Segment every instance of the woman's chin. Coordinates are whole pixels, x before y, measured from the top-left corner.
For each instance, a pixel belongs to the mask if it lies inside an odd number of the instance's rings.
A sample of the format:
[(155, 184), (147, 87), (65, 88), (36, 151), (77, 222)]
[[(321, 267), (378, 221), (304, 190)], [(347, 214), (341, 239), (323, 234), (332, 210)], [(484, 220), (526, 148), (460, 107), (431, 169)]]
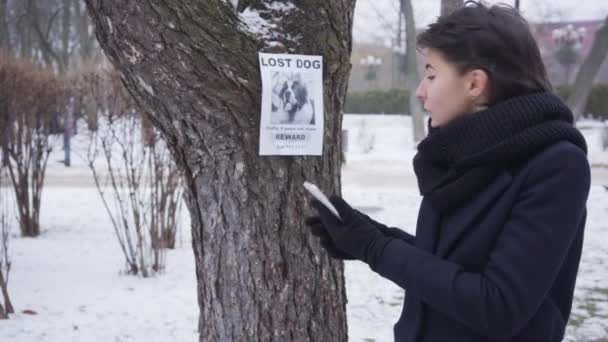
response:
[(433, 128), (437, 128), (440, 124), (440, 123), (436, 121), (438, 120), (433, 119), (432, 115), (430, 121), (430, 126)]

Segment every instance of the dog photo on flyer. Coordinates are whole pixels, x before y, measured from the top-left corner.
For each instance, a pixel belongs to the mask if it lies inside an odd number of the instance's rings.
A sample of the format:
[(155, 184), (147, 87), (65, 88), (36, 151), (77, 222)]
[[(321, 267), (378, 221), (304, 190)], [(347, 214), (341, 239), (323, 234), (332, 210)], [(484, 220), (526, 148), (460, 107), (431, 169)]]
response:
[(273, 54), (259, 53), (260, 71), (262, 82), (262, 100), (260, 122), (260, 155), (321, 155), (323, 140), (323, 107), (322, 56), (313, 56), (282, 54)]

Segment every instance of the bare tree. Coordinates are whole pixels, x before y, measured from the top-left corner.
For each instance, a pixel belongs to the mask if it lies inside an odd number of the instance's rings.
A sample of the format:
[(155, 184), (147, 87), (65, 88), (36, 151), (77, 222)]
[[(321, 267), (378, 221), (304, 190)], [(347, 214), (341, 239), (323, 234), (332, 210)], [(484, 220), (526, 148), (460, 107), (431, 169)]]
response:
[(6, 167), (0, 166), (0, 290), (2, 294), (0, 301), (0, 319), (7, 319), (9, 314), (14, 313), (14, 309), (9, 295), (8, 288), (9, 277), (12, 263), (9, 254), (9, 244), (13, 211), (13, 201), (9, 192), (9, 187)]
[[(165, 249), (173, 247), (179, 220), (179, 210), (182, 197), (182, 180), (176, 165), (170, 157), (164, 142), (156, 137), (157, 132), (145, 132), (142, 117), (135, 108), (132, 100), (124, 88), (117, 73), (92, 70), (89, 74), (83, 75), (84, 83), (89, 85), (88, 90), (105, 114), (98, 130), (92, 132), (88, 153), (86, 157), (104, 206), (111, 220), (114, 231), (124, 255), (128, 273), (145, 277), (165, 269)], [(151, 135), (144, 139), (145, 133)]]
[(605, 61), (608, 54), (608, 15), (596, 33), (590, 52), (582, 64), (577, 74), (572, 88), (572, 92), (567, 101), (568, 104), (574, 114), (576, 119), (580, 118), (584, 113), (585, 108), (594, 83), (594, 80), (603, 62)]
[(388, 31), (395, 35), (393, 42), (392, 51), (403, 45), (402, 24), (402, 19), (405, 18), (405, 55), (401, 52), (397, 53), (399, 61), (404, 68), (400, 67), (399, 70), (405, 70), (406, 80), (406, 86), (409, 95), (407, 108), (405, 108), (405, 112), (411, 114), (412, 122), (413, 138), (415, 143), (420, 142), (425, 136), (424, 111), (420, 102), (415, 95), (415, 91), (420, 81), (420, 77), (418, 67), (418, 61), (416, 45), (416, 28), (413, 8), (411, 0), (399, 0), (399, 8), (394, 9), (399, 13), (397, 25), (392, 21), (379, 9), (373, 4), (370, 5), (374, 12), (374, 19), (379, 20), (383, 29)]
[(70, 62), (70, 58), (71, 52), (70, 45), (71, 27), (73, 26), (72, 17), (72, 8), (71, 10), (72, 0), (62, 0), (61, 7), (62, 18), (61, 19), (61, 31), (60, 64), (63, 69), (63, 72), (65, 72), (69, 66)]
[(74, 114), (85, 118), (89, 130), (95, 132), (98, 127), (98, 117), (100, 109), (98, 107), (102, 102), (98, 97), (100, 96), (94, 92), (102, 86), (99, 82), (103, 82), (104, 79), (100, 73), (97, 66), (92, 63), (86, 61), (82, 61), (79, 66), (70, 73), (70, 78), (74, 96)]
[(33, 32), (28, 17), (28, 1), (12, 2), (9, 2), (14, 6), (14, 10), (16, 14), (15, 27), (14, 31), (17, 37), (17, 43), (16, 47), (19, 51), (18, 56), (25, 59), (31, 58), (33, 49), (33, 40), (34, 42)]
[(88, 14), (85, 8), (84, 0), (73, 0), (74, 18), (78, 40), (79, 56), (80, 60), (88, 63), (93, 58), (95, 49), (95, 38), (90, 28), (90, 22)]
[(406, 32), (406, 45), (407, 81), (409, 93), (409, 111), (411, 115), (414, 141), (416, 143), (420, 142), (425, 136), (424, 113), (421, 102), (417, 98), (415, 92), (420, 81), (420, 77), (418, 67), (418, 63), (416, 43), (416, 29), (414, 17), (414, 12), (411, 0), (401, 0), (401, 4), (402, 12), (405, 18)]
[(10, 39), (10, 35), (8, 21), (8, 14), (9, 10), (8, 5), (8, 0), (0, 0), (0, 50), (5, 50), (5, 53), (11, 49)]
[[(375, 39), (379, 41), (384, 40), (390, 36), (391, 58), (391, 71), (396, 69), (400, 72), (391, 72), (391, 87), (404, 87), (407, 85), (402, 83), (401, 76), (406, 74), (407, 71), (405, 55), (402, 51), (403, 49), (403, 16), (401, 8), (401, 1), (399, 2), (390, 2), (392, 8), (387, 11), (385, 8), (380, 8), (378, 3), (370, 2), (369, 5), (373, 13), (361, 13), (361, 20), (370, 21), (378, 21), (382, 30), (375, 30), (373, 33), (369, 32), (366, 33), (376, 37)], [(389, 16), (394, 13), (398, 14), (396, 24), (394, 19)], [(405, 109), (407, 113), (410, 109)]]
[[(3, 155), (0, 159), (0, 171), (2, 171), (3, 167), (8, 165), (8, 124), (9, 120), (8, 116), (8, 112), (6, 108), (8, 105), (8, 99), (4, 97), (0, 97), (0, 153)], [(0, 0), (0, 59), (7, 59), (10, 52), (10, 35), (8, 23), (7, 21), (9, 8), (8, 7), (8, 0)], [(1, 74), (0, 79), (3, 77)]]
[[(51, 67), (55, 64), (61, 72), (65, 71), (66, 67), (63, 63), (60, 54), (54, 46), (54, 40), (52, 34), (52, 28), (59, 22), (58, 17), (60, 10), (59, 8), (50, 8), (48, 3), (39, 4), (37, 0), (26, 0), (27, 5), (26, 14), (29, 24), (33, 31), (37, 39), (37, 44), (40, 54), (46, 65)], [(42, 4), (42, 8), (38, 6)], [(50, 11), (43, 11), (47, 9)]]
[[(73, 64), (81, 64), (80, 59), (88, 60), (93, 56), (94, 46), (94, 39), (90, 31), (90, 24), (84, 5), (84, 0), (0, 0), (0, 50), (29, 59), (36, 63), (43, 63), (60, 73), (64, 73)], [(65, 165), (70, 167), (70, 141), (73, 118), (70, 117), (71, 111), (59, 113), (61, 120), (66, 123), (64, 133)], [(6, 137), (1, 137), (0, 142), (4, 156), (2, 161), (4, 165), (8, 164)], [(93, 129), (96, 118), (94, 114), (88, 121)], [(11, 35), (15, 36), (15, 44)], [(13, 134), (9, 130), (6, 134)]]
[[(200, 341), (270, 341), (347, 341), (343, 263), (328, 260), (303, 223), (308, 197), (301, 185), (306, 179), (317, 183), (328, 192), (340, 193), (340, 151), (342, 115), (350, 69), (351, 33), (355, 0), (272, 1), (268, 0), (238, 1), (164, 1), (86, 0), (99, 40), (109, 59), (120, 71), (129, 90), (143, 109), (151, 113), (152, 122), (161, 132), (185, 177), (187, 203), (191, 217), (200, 311)], [(257, 55), (258, 50), (322, 55), (324, 61), (325, 131), (323, 157), (259, 157), (258, 150), (261, 83)]]
[[(8, 43), (14, 53), (22, 58), (29, 59), (37, 63), (44, 63), (60, 73), (66, 72), (70, 66), (91, 59), (95, 54), (94, 38), (90, 29), (90, 23), (85, 8), (84, 0), (0, 0), (0, 48)], [(6, 18), (10, 20), (2, 20)]]
[(40, 232), (39, 219), (46, 167), (51, 149), (49, 139), (49, 120), (51, 112), (56, 112), (65, 107), (66, 91), (63, 82), (50, 71), (24, 61), (17, 61), (10, 58), (0, 58), (0, 91), (7, 104), (0, 109), (5, 111), (0, 117), (8, 118), (9, 133), (7, 151), (9, 156), (8, 169), (16, 197), (22, 236), (37, 237)]
[[(9, 154), (8, 150), (9, 144), (12, 134), (12, 124), (10, 124), (12, 121), (12, 116), (8, 109), (9, 104), (9, 100), (7, 96), (2, 96), (0, 99), (0, 152), (2, 153), (2, 157), (0, 161), (0, 168), (8, 166), (9, 160)], [(0, 60), (9, 60), (8, 51), (0, 51)], [(0, 74), (0, 82), (7, 77), (7, 71), (5, 68)]]

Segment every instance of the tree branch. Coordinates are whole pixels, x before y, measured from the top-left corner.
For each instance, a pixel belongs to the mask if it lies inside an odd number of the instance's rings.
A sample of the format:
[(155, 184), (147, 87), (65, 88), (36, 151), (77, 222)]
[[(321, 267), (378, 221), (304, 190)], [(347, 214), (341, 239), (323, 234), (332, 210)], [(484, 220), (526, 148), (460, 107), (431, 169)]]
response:
[(595, 79), (598, 72), (608, 53), (608, 15), (596, 33), (590, 52), (578, 71), (575, 81), (572, 87), (573, 91), (567, 102), (575, 117), (576, 120), (583, 115)]

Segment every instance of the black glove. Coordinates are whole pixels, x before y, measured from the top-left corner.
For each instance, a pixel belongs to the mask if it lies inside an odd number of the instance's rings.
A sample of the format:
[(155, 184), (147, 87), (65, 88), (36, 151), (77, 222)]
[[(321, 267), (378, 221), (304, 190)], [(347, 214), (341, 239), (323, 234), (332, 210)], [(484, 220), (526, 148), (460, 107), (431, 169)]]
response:
[(381, 223), (374, 220), (365, 214), (358, 210), (353, 208), (354, 211), (361, 216), (368, 222), (373, 225), (377, 227), (384, 235), (402, 240), (409, 243), (413, 243), (414, 237), (408, 233), (398, 228), (393, 227), (389, 227)]
[(318, 211), (320, 221), (327, 232), (334, 247), (339, 251), (364, 262), (368, 262), (380, 248), (394, 238), (386, 236), (374, 225), (357, 212), (341, 198), (337, 196), (331, 196), (329, 199), (337, 210), (341, 218), (337, 218), (332, 212), (316, 199), (312, 199), (311, 206)]
[(337, 249), (332, 240), (327, 230), (324, 226), (319, 216), (308, 217), (305, 221), (305, 224), (310, 227), (311, 233), (315, 236), (319, 237), (321, 246), (326, 250), (329, 256), (335, 259), (346, 260), (354, 260), (355, 258), (348, 254)]

